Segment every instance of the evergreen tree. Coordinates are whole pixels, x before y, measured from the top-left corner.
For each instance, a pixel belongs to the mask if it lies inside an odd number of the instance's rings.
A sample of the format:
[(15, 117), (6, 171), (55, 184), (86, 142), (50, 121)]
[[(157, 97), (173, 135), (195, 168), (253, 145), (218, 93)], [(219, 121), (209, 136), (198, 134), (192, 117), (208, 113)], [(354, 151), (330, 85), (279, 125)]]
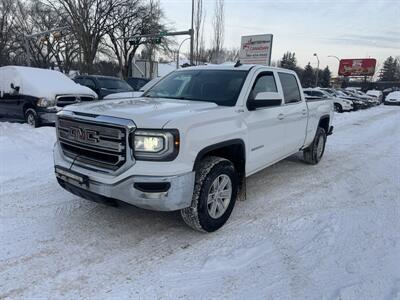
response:
[(302, 73), (301, 81), (304, 88), (313, 87), (315, 83), (315, 73), (310, 63), (311, 62), (309, 62), (304, 69), (304, 70)]
[(330, 87), (331, 73), (328, 66), (326, 66), (326, 68), (319, 74), (321, 74), (319, 82), (319, 86), (322, 87)]
[(398, 66), (399, 63), (397, 59), (395, 59), (391, 56), (385, 60), (385, 61), (383, 66), (381, 70), (380, 76), (380, 80), (383, 81), (395, 81), (396, 79), (397, 72)]
[(292, 70), (296, 70), (297, 60), (295, 56), (295, 53), (292, 53), (288, 51), (284, 54), (282, 59), (280, 62), (280, 67)]
[(399, 55), (396, 59), (397, 63), (397, 67), (395, 73), (395, 80), (400, 81), (400, 57)]

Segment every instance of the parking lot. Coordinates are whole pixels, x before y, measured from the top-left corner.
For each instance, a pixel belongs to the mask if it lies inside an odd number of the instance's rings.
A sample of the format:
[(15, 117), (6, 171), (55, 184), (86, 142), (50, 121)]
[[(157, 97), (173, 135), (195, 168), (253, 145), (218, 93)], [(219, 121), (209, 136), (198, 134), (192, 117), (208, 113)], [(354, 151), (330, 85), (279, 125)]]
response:
[(310, 166), (303, 163), (300, 155), (295, 155), (248, 178), (247, 200), (239, 202), (226, 226), (213, 234), (201, 234), (186, 227), (177, 213), (164, 213), (148, 211), (129, 206), (114, 208), (80, 199), (59, 187), (53, 173), (52, 149), (56, 139), (54, 127), (31, 128), (26, 124), (2, 122), (0, 126), (0, 299), (32, 298), (38, 295), (44, 298), (129, 298), (153, 297), (158, 298), (185, 298), (190, 294), (193, 298), (334, 299), (388, 299), (400, 296), (400, 217), (400, 107), (382, 106), (350, 113), (335, 114), (334, 134), (328, 138), (325, 156), (318, 166)]

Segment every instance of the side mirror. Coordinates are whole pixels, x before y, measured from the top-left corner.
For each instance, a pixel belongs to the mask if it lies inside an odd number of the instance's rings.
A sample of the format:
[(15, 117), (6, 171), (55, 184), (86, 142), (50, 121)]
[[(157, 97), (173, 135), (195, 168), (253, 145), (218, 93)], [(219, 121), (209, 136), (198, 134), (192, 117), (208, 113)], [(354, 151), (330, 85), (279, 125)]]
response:
[(20, 87), (18, 86), (14, 86), (14, 85), (12, 82), (10, 85), (11, 89), (12, 89), (17, 93), (19, 93)]
[(277, 92), (260, 92), (253, 98), (255, 99), (249, 99), (248, 103), (247, 101), (247, 106), (249, 110), (255, 110), (258, 108), (269, 107), (276, 106), (280, 106), (282, 103), (282, 96)]

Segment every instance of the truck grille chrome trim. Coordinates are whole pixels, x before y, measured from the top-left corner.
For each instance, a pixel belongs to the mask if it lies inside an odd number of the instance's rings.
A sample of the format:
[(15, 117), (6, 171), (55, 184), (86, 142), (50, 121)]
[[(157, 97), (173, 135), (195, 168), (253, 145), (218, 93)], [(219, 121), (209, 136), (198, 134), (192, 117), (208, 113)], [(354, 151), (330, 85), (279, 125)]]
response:
[(114, 172), (123, 169), (132, 165), (134, 161), (129, 144), (129, 135), (135, 128), (133, 121), (103, 116), (85, 115), (81, 115), (68, 111), (63, 111), (58, 114), (57, 125), (57, 136), (63, 155), (71, 161), (75, 161), (76, 165), (93, 169), (93, 167), (101, 171)]
[(56, 105), (59, 107), (64, 107), (64, 106), (73, 104), (86, 101), (91, 101), (95, 99), (95, 97), (87, 95), (58, 95), (56, 98)]

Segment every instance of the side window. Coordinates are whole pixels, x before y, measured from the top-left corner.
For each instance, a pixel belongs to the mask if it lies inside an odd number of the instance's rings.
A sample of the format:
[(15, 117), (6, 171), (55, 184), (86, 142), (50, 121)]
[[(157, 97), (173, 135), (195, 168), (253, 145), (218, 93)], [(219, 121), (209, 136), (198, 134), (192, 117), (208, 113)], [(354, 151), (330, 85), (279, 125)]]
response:
[(277, 89), (275, 80), (274, 76), (272, 72), (265, 72), (259, 74), (254, 84), (249, 98), (254, 99), (258, 93), (263, 92), (277, 92)]
[(293, 74), (283, 73), (278, 73), (282, 86), (285, 102), (286, 104), (299, 102), (301, 101), (301, 97), (299, 87), (296, 78)]

